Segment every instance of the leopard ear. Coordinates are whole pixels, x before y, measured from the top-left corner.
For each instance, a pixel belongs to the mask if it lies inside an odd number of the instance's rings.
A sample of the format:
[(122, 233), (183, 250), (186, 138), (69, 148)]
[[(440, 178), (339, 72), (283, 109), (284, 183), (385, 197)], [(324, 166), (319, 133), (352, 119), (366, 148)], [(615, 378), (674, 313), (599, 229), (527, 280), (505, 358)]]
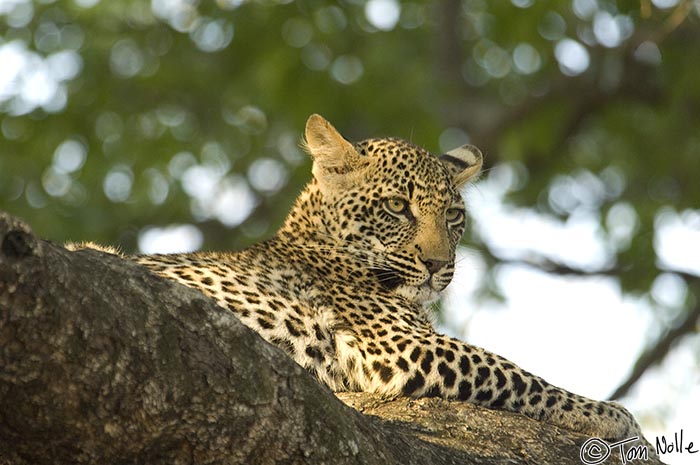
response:
[(312, 114), (307, 121), (305, 131), (305, 147), (313, 160), (313, 175), (323, 189), (331, 186), (344, 187), (353, 182), (356, 172), (365, 165), (360, 154), (356, 151), (353, 145), (349, 142), (326, 120), (318, 114)]
[(483, 157), (481, 151), (473, 145), (468, 144), (452, 150), (440, 156), (441, 160), (452, 176), (454, 184), (459, 188), (467, 182), (479, 174), (483, 161)]

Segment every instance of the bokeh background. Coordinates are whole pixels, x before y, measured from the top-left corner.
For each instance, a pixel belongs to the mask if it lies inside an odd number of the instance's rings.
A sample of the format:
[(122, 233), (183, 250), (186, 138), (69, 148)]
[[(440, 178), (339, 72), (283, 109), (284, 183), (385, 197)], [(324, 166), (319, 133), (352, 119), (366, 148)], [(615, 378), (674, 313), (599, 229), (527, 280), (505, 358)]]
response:
[[(274, 233), (310, 173), (310, 161), (298, 146), (307, 115), (320, 112), (351, 140), (384, 135), (400, 136), (439, 154), (466, 142), (479, 145), (487, 159), (481, 181), (465, 192), (472, 218), (459, 255), (458, 273), (441, 307), (441, 329), (500, 353), (557, 384), (592, 397), (620, 399), (636, 413), (650, 439), (679, 431), (699, 445), (700, 360), (700, 181), (700, 2), (687, 0), (612, 1), (454, 0), (400, 2), (396, 0), (293, 1), (191, 0), (0, 0), (0, 209), (25, 219), (39, 235), (54, 241), (88, 240), (117, 245), (129, 252), (168, 252), (204, 249), (237, 249)], [(671, 457), (676, 464), (691, 459), (688, 453)]]

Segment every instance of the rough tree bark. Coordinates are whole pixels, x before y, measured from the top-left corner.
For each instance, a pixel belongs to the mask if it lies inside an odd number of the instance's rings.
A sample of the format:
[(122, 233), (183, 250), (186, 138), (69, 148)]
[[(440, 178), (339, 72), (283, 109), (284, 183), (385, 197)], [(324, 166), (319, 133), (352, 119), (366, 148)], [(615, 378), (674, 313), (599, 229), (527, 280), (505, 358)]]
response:
[[(70, 252), (56, 244), (39, 240), (24, 223), (0, 213), (0, 465), (11, 464), (221, 463), (232, 464), (444, 464), (579, 463), (579, 446), (588, 438), (521, 416), (438, 399), (400, 399), (389, 401), (356, 392), (340, 396), (357, 410), (347, 406), (285, 355), (242, 325), (236, 318), (194, 290), (152, 275), (144, 267), (92, 250)], [(614, 454), (606, 463), (616, 463)]]

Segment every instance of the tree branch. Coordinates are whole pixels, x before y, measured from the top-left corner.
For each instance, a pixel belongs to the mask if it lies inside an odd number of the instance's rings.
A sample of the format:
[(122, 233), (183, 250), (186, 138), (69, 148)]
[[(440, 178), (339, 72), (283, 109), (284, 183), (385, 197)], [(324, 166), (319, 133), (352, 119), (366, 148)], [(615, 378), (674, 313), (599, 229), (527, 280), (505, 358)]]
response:
[(461, 87), (458, 83), (462, 82), (461, 69), (464, 54), (462, 48), (463, 40), (460, 34), (461, 20), (461, 4), (459, 0), (441, 0), (433, 4), (435, 12), (436, 21), (439, 26), (436, 30), (435, 53), (436, 61), (435, 65), (436, 69), (436, 75), (440, 78), (444, 85), (455, 87)]
[(680, 318), (672, 325), (672, 329), (668, 330), (645, 350), (638, 358), (632, 371), (625, 381), (621, 383), (611, 396), (611, 400), (616, 400), (625, 396), (631, 388), (642, 376), (648, 369), (662, 362), (666, 357), (674, 345), (678, 343), (682, 337), (695, 331), (700, 320), (700, 306), (696, 305)]
[[(631, 265), (619, 265), (595, 269), (584, 269), (553, 260), (539, 254), (529, 251), (522, 255), (524, 257), (512, 258), (502, 256), (494, 252), (488, 245), (484, 244), (483, 247), (478, 248), (479, 253), (490, 263), (518, 266), (523, 266), (537, 270), (545, 273), (563, 276), (593, 277), (600, 276), (616, 277), (632, 269)], [(696, 274), (681, 270), (673, 269), (665, 267), (657, 268), (658, 273), (672, 273), (677, 275), (689, 283), (700, 281), (700, 276)]]
[[(676, 343), (683, 337), (695, 331), (700, 319), (700, 305), (695, 305), (671, 325), (671, 329), (667, 331), (649, 346), (638, 358), (630, 375), (614, 392), (611, 396), (611, 400), (617, 400), (625, 396), (631, 388), (643, 375), (648, 369), (662, 362)], [(615, 266), (593, 270), (585, 270), (567, 265), (532, 253), (526, 258), (505, 258), (494, 253), (488, 246), (484, 245), (479, 251), (489, 263), (494, 263), (517, 266), (523, 266), (543, 272), (560, 276), (591, 277), (597, 276), (616, 277), (630, 269), (630, 266)], [(665, 268), (658, 268), (658, 273), (672, 273), (678, 275), (689, 284), (700, 282), (700, 276), (684, 271)], [(691, 290), (696, 288), (689, 286)]]
[(592, 277), (597, 276), (615, 276), (627, 269), (623, 267), (611, 267), (587, 270), (570, 266), (570, 265), (555, 261), (541, 255), (531, 252), (527, 252), (523, 257), (515, 258), (506, 257), (496, 254), (489, 246), (485, 245), (479, 248), (479, 251), (488, 263), (517, 266), (523, 266), (549, 274), (564, 276)]
[[(475, 89), (452, 71), (453, 81), (462, 83), (462, 87), (450, 104), (445, 104), (442, 113), (446, 115), (447, 124), (465, 128), (472, 136), (475, 143), (488, 155), (485, 159), (485, 168), (489, 168), (498, 162), (498, 142), (505, 132), (551, 105), (569, 104), (571, 108), (552, 152), (562, 150), (571, 136), (577, 132), (588, 117), (607, 105), (627, 99), (654, 104), (660, 102), (665, 90), (659, 86), (656, 77), (657, 69), (640, 63), (633, 55), (640, 43), (647, 41), (659, 43), (674, 33), (681, 34), (693, 1), (685, 0), (679, 4), (668, 19), (657, 28), (651, 30), (642, 27), (620, 47), (612, 50), (599, 46), (589, 47), (593, 65), (605, 62), (601, 57), (616, 53), (622, 63), (621, 78), (612, 88), (606, 88), (602, 85), (603, 71), (593, 68), (577, 78), (559, 74), (541, 77), (550, 90), (543, 96), (530, 96), (518, 104), (507, 108), (497, 103), (480, 89)], [(687, 42), (697, 37), (697, 33), (689, 27), (685, 30), (694, 36), (683, 38)], [(442, 21), (441, 27), (449, 26), (451, 21)], [(448, 11), (449, 2), (445, 2), (444, 10)]]
[(344, 404), (281, 351), (265, 342), (228, 312), (194, 290), (156, 276), (134, 263), (92, 250), (70, 252), (57, 245), (37, 239), (24, 224), (0, 212), (0, 440), (0, 465), (148, 463), (153, 464), (215, 463), (230, 464), (442, 464), (578, 463), (579, 446), (588, 438), (516, 414), (485, 409), (470, 404), (436, 399), (400, 399), (389, 401), (361, 393), (342, 394), (345, 402), (370, 415), (361, 415)]

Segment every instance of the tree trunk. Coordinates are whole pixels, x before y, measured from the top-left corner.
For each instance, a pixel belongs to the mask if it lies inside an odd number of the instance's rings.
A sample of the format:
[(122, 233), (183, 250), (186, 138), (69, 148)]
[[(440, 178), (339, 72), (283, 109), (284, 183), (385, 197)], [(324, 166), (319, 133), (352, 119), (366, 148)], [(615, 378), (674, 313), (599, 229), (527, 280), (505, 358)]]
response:
[(365, 394), (348, 392), (340, 397), (367, 416), (347, 406), (284, 354), (241, 324), (233, 315), (194, 290), (156, 276), (134, 263), (91, 250), (70, 252), (58, 245), (38, 239), (22, 222), (0, 213), (0, 465), (11, 464), (223, 463), (230, 464), (434, 464), (579, 463), (579, 447), (587, 438), (519, 415), (485, 409), (469, 404), (433, 399), (387, 401)]

